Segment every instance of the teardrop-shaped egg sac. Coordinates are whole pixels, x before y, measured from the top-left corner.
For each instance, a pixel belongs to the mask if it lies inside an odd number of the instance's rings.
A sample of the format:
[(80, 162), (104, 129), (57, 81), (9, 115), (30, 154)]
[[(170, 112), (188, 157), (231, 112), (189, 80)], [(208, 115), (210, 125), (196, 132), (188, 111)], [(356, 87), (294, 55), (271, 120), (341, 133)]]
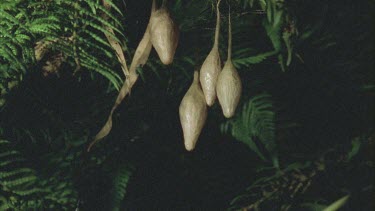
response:
[(219, 54), (218, 48), (214, 47), (206, 58), (203, 64), (202, 65), (200, 72), (200, 81), (205, 98), (206, 102), (208, 106), (212, 106), (214, 103), (216, 99), (216, 87), (218, 76), (221, 70), (221, 62)]
[(216, 17), (216, 22), (215, 33), (214, 44), (212, 49), (206, 58), (204, 62), (201, 67), (200, 74), (200, 81), (205, 98), (206, 102), (208, 106), (212, 106), (215, 102), (216, 98), (216, 89), (217, 79), (219, 74), (221, 70), (221, 63), (219, 51), (219, 46), (220, 24), (220, 14), (219, 5), (222, 0), (218, 0), (216, 7), (217, 12)]
[(238, 73), (233, 64), (231, 60), (228, 60), (224, 66), (223, 69), (219, 75), (216, 88), (217, 96), (222, 109), (223, 113), (226, 118), (230, 118), (234, 115), (236, 108), (239, 102), (242, 90), (242, 83)]
[(179, 38), (179, 31), (178, 27), (170, 16), (170, 14), (166, 8), (162, 6), (162, 8), (152, 13), (150, 20), (150, 26), (151, 40), (152, 44), (156, 51), (160, 59), (163, 64), (167, 65), (172, 63), (177, 46)]
[(182, 127), (184, 139), (184, 143), (186, 150), (191, 151), (194, 149), (197, 141), (205, 123), (207, 116), (207, 108), (203, 93), (201, 88), (199, 84), (198, 73), (196, 70), (194, 73), (194, 81), (185, 95), (182, 100), (179, 108), (179, 112), (180, 120)]

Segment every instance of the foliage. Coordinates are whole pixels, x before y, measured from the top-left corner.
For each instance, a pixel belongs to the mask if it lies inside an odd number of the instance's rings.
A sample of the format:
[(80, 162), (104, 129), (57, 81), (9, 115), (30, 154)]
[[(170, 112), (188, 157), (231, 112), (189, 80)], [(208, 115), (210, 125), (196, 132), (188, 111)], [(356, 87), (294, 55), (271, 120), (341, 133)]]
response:
[[(230, 210), (236, 210), (240, 208), (245, 210), (270, 209), (276, 202), (278, 205), (280, 210), (299, 209), (303, 208), (309, 210), (337, 210), (346, 204), (351, 195), (349, 194), (345, 195), (336, 200), (331, 203), (324, 198), (316, 199), (310, 202), (308, 190), (315, 187), (310, 187), (316, 185), (314, 181), (326, 174), (329, 168), (338, 168), (345, 169), (343, 175), (350, 174), (348, 167), (354, 163), (347, 158), (352, 158), (352, 156), (358, 156), (358, 153), (353, 154), (353, 150), (358, 151), (357, 145), (353, 145), (347, 154), (343, 155), (344, 159), (335, 157), (334, 153), (330, 152), (325, 153), (317, 160), (313, 162), (309, 161), (302, 163), (297, 162), (288, 164), (285, 168), (273, 174), (269, 174), (267, 169), (259, 169), (258, 171), (261, 176), (248, 187), (247, 187), (245, 192), (234, 198), (231, 202)], [(337, 183), (333, 188), (337, 191), (336, 195), (345, 194), (344, 187), (340, 187)], [(361, 140), (362, 143), (368, 144), (368, 137)], [(332, 159), (339, 159), (339, 161), (333, 164)], [(357, 137), (354, 141), (359, 140)], [(334, 175), (338, 175), (337, 171)]]
[(273, 163), (274, 167), (278, 168), (278, 163), (276, 150), (275, 131), (275, 114), (272, 103), (270, 95), (266, 94), (261, 94), (251, 98), (248, 103), (244, 104), (243, 108), (236, 118), (230, 120), (222, 126), (222, 130), (226, 132), (230, 131), (231, 135), (240, 141), (244, 143), (259, 156), (262, 160), (266, 161), (266, 156), (261, 151), (258, 146), (260, 143), (264, 149), (265, 148), (270, 156)]
[(177, 116), (178, 106), (192, 79), (192, 73), (203, 61), (212, 47), (215, 22), (215, 0), (168, 1), (168, 6), (182, 32), (173, 65), (163, 66), (153, 51), (144, 67), (136, 69), (141, 79), (133, 89), (131, 95), (115, 113), (113, 132), (90, 153), (85, 152), (87, 145), (103, 122), (124, 80), (120, 62), (105, 35), (109, 35), (120, 44), (128, 63), (145, 30), (151, 6), (151, 1), (106, 0), (113, 8), (109, 11), (97, 0), (3, 0), (0, 6), (0, 210), (140, 210), (144, 209), (203, 210), (241, 209), (246, 210), (320, 210), (341, 204), (343, 210), (368, 210), (373, 192), (373, 161), (374, 129), (371, 117), (374, 113), (373, 44), (370, 13), (373, 3), (359, 1), (354, 7), (351, 1), (328, 1), (231, 0), (221, 2), (222, 26), (219, 49), (222, 59), (226, 57), (228, 12), (230, 6), (233, 26), (233, 61), (243, 81), (243, 96), (234, 118), (224, 121), (218, 104), (210, 108), (208, 120), (194, 153), (183, 152), (181, 130)]
[[(25, 158), (23, 158), (19, 151), (14, 150), (9, 141), (1, 140), (0, 144), (2, 149), (1, 158), (0, 182), (2, 193), (2, 198), (1, 209), (5, 210), (9, 209), (22, 210), (33, 208), (54, 209), (72, 209), (76, 201), (77, 194), (74, 190), (70, 181), (61, 181), (58, 176), (44, 178), (40, 178), (35, 170), (28, 167)], [(61, 174), (60, 172), (55, 172), (56, 175)]]
[[(18, 88), (12, 90), (13, 95), (7, 98), (7, 102), (2, 108), (0, 127), (3, 131), (2, 137), (7, 137), (8, 141), (1, 141), (1, 162), (0, 173), (2, 206), (17, 210), (44, 209), (70, 210), (88, 206), (87, 197), (82, 197), (82, 194), (88, 192), (91, 186), (98, 182), (89, 180), (91, 172), (104, 172), (108, 175), (110, 171), (103, 163), (112, 166), (115, 162), (111, 160), (111, 153), (95, 152), (88, 157), (84, 151), (88, 138), (88, 128), (97, 123), (92, 121), (91, 115), (99, 113), (95, 109), (101, 102), (93, 102), (93, 98), (84, 98), (90, 89), (95, 88), (98, 84), (90, 84), (86, 81), (85, 86), (73, 78), (62, 74), (65, 80), (55, 77), (48, 79), (41, 75), (36, 77), (26, 77)], [(114, 182), (114, 191), (105, 190), (110, 195), (118, 199), (124, 195), (133, 168), (127, 167), (131, 162), (122, 162), (118, 173), (108, 178)], [(80, 105), (86, 105), (79, 111), (68, 112), (62, 108), (76, 107), (78, 100)], [(105, 202), (97, 200), (107, 208), (118, 206), (118, 201), (109, 201)], [(100, 86), (103, 90), (97, 93), (98, 98), (105, 99), (107, 93), (105, 89), (105, 82)], [(102, 192), (93, 192), (90, 196), (96, 197), (100, 196)], [(93, 182), (87, 187), (81, 187), (86, 181)], [(77, 89), (82, 91), (74, 95), (70, 94)], [(51, 98), (55, 104), (49, 103)], [(90, 79), (82, 79), (94, 82)], [(51, 85), (54, 91), (51, 92)]]
[[(56, 73), (60, 67), (48, 68), (48, 61), (52, 58), (45, 58), (45, 54), (54, 54), (63, 53), (62, 58), (64, 61), (76, 67), (76, 72), (82, 67), (97, 72), (105, 77), (117, 88), (122, 81), (118, 73), (112, 70), (112, 65), (116, 62), (114, 53), (103, 35), (109, 33), (103, 26), (111, 27), (119, 35), (114, 38), (125, 45), (119, 38), (124, 37), (120, 29), (121, 23), (120, 24), (121, 11), (115, 6), (116, 12), (109, 13), (100, 3), (94, 0), (76, 1), (32, 1), (18, 0), (1, 5), (1, 41), (0, 56), (2, 60), (1, 73), (5, 74), (0, 77), (2, 83), (4, 87), (7, 82), (21, 79), (26, 70), (37, 62), (42, 63), (47, 74)], [(111, 18), (108, 21), (100, 17), (103, 12)]]
[[(81, 158), (81, 152), (76, 150), (69, 150), (70, 152), (63, 151), (45, 154), (41, 157), (50, 161), (43, 167), (49, 170), (42, 169), (29, 163), (30, 158), (25, 159), (20, 152), (15, 150), (10, 141), (1, 140), (1, 161), (0, 176), (1, 180), (0, 184), (1, 190), (1, 210), (53, 209), (62, 210), (70, 210), (81, 207), (82, 200), (78, 198), (79, 189), (75, 186), (73, 177), (78, 169), (71, 167), (77, 165), (77, 159)], [(113, 190), (110, 192), (111, 200), (106, 206), (111, 207), (111, 210), (119, 210), (126, 191), (127, 184), (133, 169), (125, 166), (124, 162), (117, 171), (113, 179)], [(100, 159), (94, 157), (95, 166), (101, 163)], [(93, 170), (85, 169), (85, 173)], [(99, 170), (97, 167), (95, 171)]]
[(111, 198), (114, 202), (111, 202), (112, 207), (111, 210), (121, 210), (121, 205), (126, 193), (126, 188), (128, 183), (131, 176), (131, 172), (133, 171), (132, 167), (130, 167), (127, 165), (121, 164), (118, 168), (114, 178), (113, 181), (113, 190), (111, 191), (112, 195)]

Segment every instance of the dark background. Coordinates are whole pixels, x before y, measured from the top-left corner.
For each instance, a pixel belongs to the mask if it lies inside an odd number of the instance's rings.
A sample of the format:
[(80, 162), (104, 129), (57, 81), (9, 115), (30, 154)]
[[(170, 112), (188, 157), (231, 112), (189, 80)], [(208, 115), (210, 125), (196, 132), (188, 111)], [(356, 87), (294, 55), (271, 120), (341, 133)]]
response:
[[(304, 62), (294, 59), (287, 71), (283, 73), (274, 57), (248, 69), (239, 69), (244, 88), (241, 105), (259, 93), (267, 92), (272, 95), (276, 116), (276, 140), (281, 166), (298, 161), (313, 161), (323, 152), (334, 148), (333, 154), (328, 154), (326, 169), (315, 178), (306, 196), (297, 197), (293, 203), (303, 202), (305, 197), (326, 199), (326, 205), (343, 196), (343, 193), (351, 193), (351, 199), (343, 210), (372, 210), (374, 168), (366, 163), (373, 159), (374, 145), (374, 88), (365, 86), (374, 82), (373, 1), (304, 1), (286, 1), (297, 19), (297, 28), (310, 23), (322, 22), (316, 36), (323, 36), (327, 32), (336, 45), (325, 48), (319, 39), (296, 43), (295, 48), (302, 55)], [(78, 193), (79, 207), (83, 210), (108, 210), (108, 203), (111, 199), (109, 192), (113, 183), (112, 175), (121, 164), (129, 163), (134, 171), (130, 178), (121, 210), (223, 210), (230, 206), (230, 201), (241, 193), (258, 178), (265, 176), (255, 170), (265, 163), (243, 143), (237, 141), (229, 135), (220, 133), (220, 123), (224, 122), (218, 103), (209, 109), (207, 121), (194, 151), (189, 153), (183, 148), (182, 132), (178, 115), (179, 104), (191, 81), (191, 76), (170, 67), (164, 67), (157, 76), (146, 64), (144, 71), (144, 80), (138, 81), (131, 93), (115, 112), (113, 130), (107, 138), (95, 146), (92, 153), (85, 153), (86, 144), (75, 150), (83, 152), (67, 167), (73, 172), (71, 178)], [(107, 81), (92, 79), (88, 73), (80, 73), (80, 82), (71, 73), (71, 67), (63, 66), (59, 76), (44, 76), (36, 70), (27, 74), (23, 82), (9, 95), (7, 106), (1, 110), (1, 122), (6, 139), (18, 140), (14, 128), (41, 131), (48, 128), (52, 135), (65, 130), (73, 131), (73, 134), (85, 134), (87, 143), (103, 123), (116, 96), (116, 92), (107, 92)], [(193, 27), (182, 28), (180, 41), (176, 56), (181, 56), (192, 45), (198, 65), (202, 62), (211, 45), (204, 36), (212, 36), (201, 26), (201, 22), (212, 28), (215, 24), (213, 20), (192, 23)], [(126, 29), (130, 48), (135, 48), (143, 33), (149, 17), (148, 0), (126, 1)], [(21, 150), (36, 168), (47, 172), (48, 160), (40, 155), (69, 146), (67, 142), (49, 141), (33, 141), (21, 138)], [(369, 141), (363, 143), (358, 154), (351, 163), (341, 163), (336, 159), (350, 150), (352, 138), (368, 133)], [(251, 37), (265, 33), (260, 24), (263, 14), (255, 17)], [(281, 199), (266, 206), (265, 210), (279, 210), (279, 206), (285, 202)], [(95, 166), (89, 159), (102, 156), (104, 160)], [(178, 23), (184, 18), (181, 12), (175, 17)], [(227, 15), (226, 4), (222, 4), (223, 16)], [(233, 13), (242, 13), (239, 8), (233, 7)], [(157, 56), (153, 49), (150, 57), (156, 60)], [(241, 46), (233, 37), (235, 48)], [(222, 46), (222, 60), (225, 54), (225, 45)], [(204, 14), (214, 17), (208, 9)], [(264, 46), (264, 42), (258, 42), (254, 45)], [(226, 32), (222, 32), (225, 43)], [(193, 70), (189, 69), (186, 73), (191, 74)]]

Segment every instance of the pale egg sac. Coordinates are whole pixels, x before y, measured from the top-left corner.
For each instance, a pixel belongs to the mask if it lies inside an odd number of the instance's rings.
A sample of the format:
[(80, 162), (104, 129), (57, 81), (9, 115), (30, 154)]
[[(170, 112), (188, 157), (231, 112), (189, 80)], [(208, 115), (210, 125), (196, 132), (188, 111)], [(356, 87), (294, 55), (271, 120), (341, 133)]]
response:
[(184, 139), (184, 143), (186, 150), (190, 151), (194, 149), (197, 141), (204, 125), (207, 117), (207, 108), (205, 99), (201, 88), (199, 84), (199, 75), (198, 71), (194, 71), (194, 79), (189, 89), (183, 98), (180, 105), (179, 110), (180, 120), (182, 127)]
[(202, 65), (200, 72), (200, 83), (201, 83), (205, 98), (206, 102), (208, 106), (212, 106), (215, 102), (216, 98), (216, 85), (218, 76), (221, 70), (221, 62), (220, 58), (218, 45), (219, 41), (220, 23), (220, 13), (219, 8), (220, 0), (219, 0), (217, 4), (217, 16), (215, 34), (215, 39), (213, 47)]
[(233, 64), (231, 59), (232, 43), (231, 24), (230, 13), (229, 16), (228, 43), (228, 57), (223, 69), (219, 75), (216, 88), (217, 96), (222, 109), (223, 113), (226, 118), (230, 118), (234, 115), (236, 108), (239, 102), (242, 90), (242, 83), (238, 73)]
[(157, 53), (162, 63), (166, 65), (171, 64), (173, 61), (174, 55), (178, 44), (179, 36), (179, 31), (178, 27), (174, 21), (170, 16), (169, 11), (164, 4), (162, 7), (151, 14), (150, 23), (151, 42)]

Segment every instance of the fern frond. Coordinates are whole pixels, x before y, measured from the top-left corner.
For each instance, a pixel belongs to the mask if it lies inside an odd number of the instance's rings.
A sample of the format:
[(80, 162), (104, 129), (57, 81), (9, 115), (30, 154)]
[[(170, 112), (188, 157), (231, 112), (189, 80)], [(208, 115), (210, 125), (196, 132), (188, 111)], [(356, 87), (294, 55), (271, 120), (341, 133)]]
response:
[[(55, 177), (51, 177), (46, 180), (38, 176), (35, 170), (26, 166), (26, 161), (19, 152), (13, 149), (14, 146), (9, 143), (11, 142), (4, 140), (0, 140), (0, 148), (6, 152), (0, 153), (1, 162), (0, 164), (0, 198), (4, 199), (6, 205), (0, 203), (0, 206), (6, 206), (14, 208), (15, 205), (9, 202), (9, 198), (14, 198), (18, 204), (17, 209), (25, 210), (34, 209), (50, 209), (58, 206), (68, 208), (74, 206), (77, 195), (70, 182), (62, 182)], [(6, 192), (7, 196), (2, 196), (1, 192)]]
[(8, 61), (12, 62), (17, 65), (16, 67), (24, 71), (25, 71), (26, 68), (25, 67), (19, 60), (16, 55), (15, 56), (10, 48), (6, 45), (7, 46), (2, 46), (0, 49), (1, 56), (2, 56), (8, 59)]
[(101, 44), (105, 45), (106, 46), (111, 47), (108, 42), (97, 34), (94, 33), (90, 31), (85, 29), (85, 30), (82, 31), (85, 32), (86, 35), (88, 35), (93, 38), (93, 39)]
[[(244, 105), (240, 113), (232, 120), (230, 120), (222, 125), (222, 131), (229, 133), (236, 139), (244, 143), (259, 156), (262, 160), (268, 160), (262, 151), (257, 144), (260, 144), (266, 149), (271, 156), (271, 159), (275, 166), (277, 166), (277, 156), (275, 150), (276, 146), (275, 139), (275, 114), (272, 103), (271, 96), (267, 94), (261, 94), (254, 97), (248, 102)], [(255, 140), (259, 140), (259, 143)]]
[(112, 0), (106, 0), (106, 3), (110, 5), (111, 7), (112, 8), (121, 15), (123, 15), (123, 14), (119, 8), (116, 4), (114, 4)]
[[(0, 187), (2, 187), (6, 190), (17, 194), (17, 192), (25, 190), (22, 185), (28, 186), (36, 183), (35, 171), (29, 168), (21, 167), (10, 171), (3, 167), (6, 165), (2, 165), (0, 169)], [(14, 163), (18, 160), (18, 163), (23, 160), (20, 156), (20, 152), (11, 149), (10, 142), (3, 140), (0, 144), (1, 149), (8, 149), (8, 151), (4, 153), (0, 153), (1, 160), (6, 163)]]
[(254, 56), (246, 57), (239, 58), (235, 56), (233, 60), (232, 61), (236, 68), (247, 67), (248, 67), (251, 65), (260, 63), (267, 59), (269, 57), (277, 54), (278, 53), (274, 51), (270, 51), (272, 52), (261, 53)]
[[(120, 20), (117, 18), (109, 11), (103, 6), (100, 4), (98, 4), (97, 7), (102, 12), (112, 20), (117, 24), (120, 26), (122, 25)], [(108, 1), (107, 1), (105, 2), (110, 2)], [(113, 7), (112, 7), (110, 8), (115, 8)], [(120, 14), (121, 16), (123, 15), (121, 14)]]
[[(37, 2), (31, 2), (25, 3), (30, 10), (26, 10), (19, 8), (9, 8), (9, 10), (4, 10), (5, 7), (0, 7), (0, 19), (4, 20), (0, 23), (0, 37), (5, 39), (0, 39), (0, 58), (6, 67), (9, 74), (8, 78), (21, 78), (20, 75), (25, 73), (35, 62), (34, 53), (35, 37), (39, 40), (51, 40), (51, 44), (47, 46), (50, 52), (63, 52), (65, 62), (73, 66), (82, 64), (82, 67), (92, 70), (99, 73), (108, 79), (118, 90), (122, 81), (119, 75), (112, 70), (117, 61), (115, 55), (106, 39), (103, 35), (109, 35), (118, 43), (124, 44), (126, 39), (121, 28), (122, 24), (118, 17), (118, 14), (122, 15), (120, 9), (111, 1), (107, 1), (112, 7), (115, 12), (107, 11), (100, 1), (92, 0), (87, 0), (79, 2), (69, 0), (67, 1)], [(72, 40), (65, 40), (64, 37), (72, 37), (74, 33), (74, 44), (72, 48)], [(108, 19), (102, 17), (98, 12), (105, 14)], [(112, 29), (116, 34), (109, 33), (108, 28)], [(101, 61), (109, 61), (107, 65)], [(6, 77), (3, 73), (0, 77)], [(62, 32), (64, 34), (62, 39), (61, 37)], [(1, 79), (2, 82), (7, 80)], [(128, 48), (124, 45), (124, 49)]]
[[(4, 10), (0, 10), (0, 18), (4, 18), (10, 21), (12, 21), (10, 22), (17, 25), (21, 25), (20, 24), (19, 20), (18, 20), (12, 15)], [(6, 22), (5, 22), (5, 24), (11, 24)]]
[[(112, 24), (107, 20), (106, 20), (99, 16), (92, 13), (91, 12), (84, 9), (80, 10), (81, 13), (86, 15), (92, 18), (102, 24), (106, 26), (111, 28), (120, 34), (122, 34), (121, 30), (119, 30), (116, 26)], [(110, 13), (104, 8), (102, 8), (102, 11), (111, 18), (109, 19), (112, 20), (118, 25), (121, 26), (121, 22), (114, 16)], [(101, 8), (99, 5), (96, 7)], [(92, 20), (87, 20), (90, 21)]]
[(81, 45), (87, 45), (85, 46), (90, 47), (97, 50), (99, 52), (101, 52), (105, 54), (108, 58), (112, 58), (114, 57), (113, 52), (107, 49), (103, 46), (98, 45), (89, 40), (84, 38), (80, 36), (79, 37), (78, 35), (77, 40), (83, 44)]
[(35, 34), (42, 34), (40, 35), (49, 34), (55, 34), (58, 29), (59, 31), (60, 26), (56, 24), (46, 23), (44, 24), (32, 24), (29, 28), (30, 31)]
[(266, 20), (264, 20), (263, 23), (263, 25), (266, 31), (269, 38), (270, 39), (275, 50), (276, 51), (280, 51), (282, 48), (282, 26), (281, 22), (277, 25), (275, 26)]
[(113, 39), (119, 43), (121, 43), (121, 41), (115, 36), (109, 32), (104, 28), (100, 25), (97, 24), (90, 21), (88, 21), (84, 20), (83, 23), (88, 25), (101, 32), (112, 37), (113, 37)]
[(19, 34), (17, 33), (15, 37), (15, 38), (18, 42), (19, 43), (23, 44), (27, 42), (31, 41), (31, 40), (30, 36), (29, 36), (25, 34)]
[(123, 164), (118, 167), (117, 173), (115, 175), (113, 182), (113, 188), (111, 192), (111, 199), (112, 201), (111, 206), (111, 210), (116, 211), (122, 210), (121, 209), (121, 202), (123, 201), (128, 183), (133, 171), (133, 167), (130, 166), (126, 164)]
[(81, 62), (83, 66), (91, 70), (95, 71), (99, 73), (108, 79), (109, 79), (112, 84), (118, 89), (120, 88), (121, 79), (119, 75), (109, 68), (108, 65), (104, 65), (99, 62), (95, 57), (93, 57), (84, 51), (80, 51), (80, 55), (82, 58)]

